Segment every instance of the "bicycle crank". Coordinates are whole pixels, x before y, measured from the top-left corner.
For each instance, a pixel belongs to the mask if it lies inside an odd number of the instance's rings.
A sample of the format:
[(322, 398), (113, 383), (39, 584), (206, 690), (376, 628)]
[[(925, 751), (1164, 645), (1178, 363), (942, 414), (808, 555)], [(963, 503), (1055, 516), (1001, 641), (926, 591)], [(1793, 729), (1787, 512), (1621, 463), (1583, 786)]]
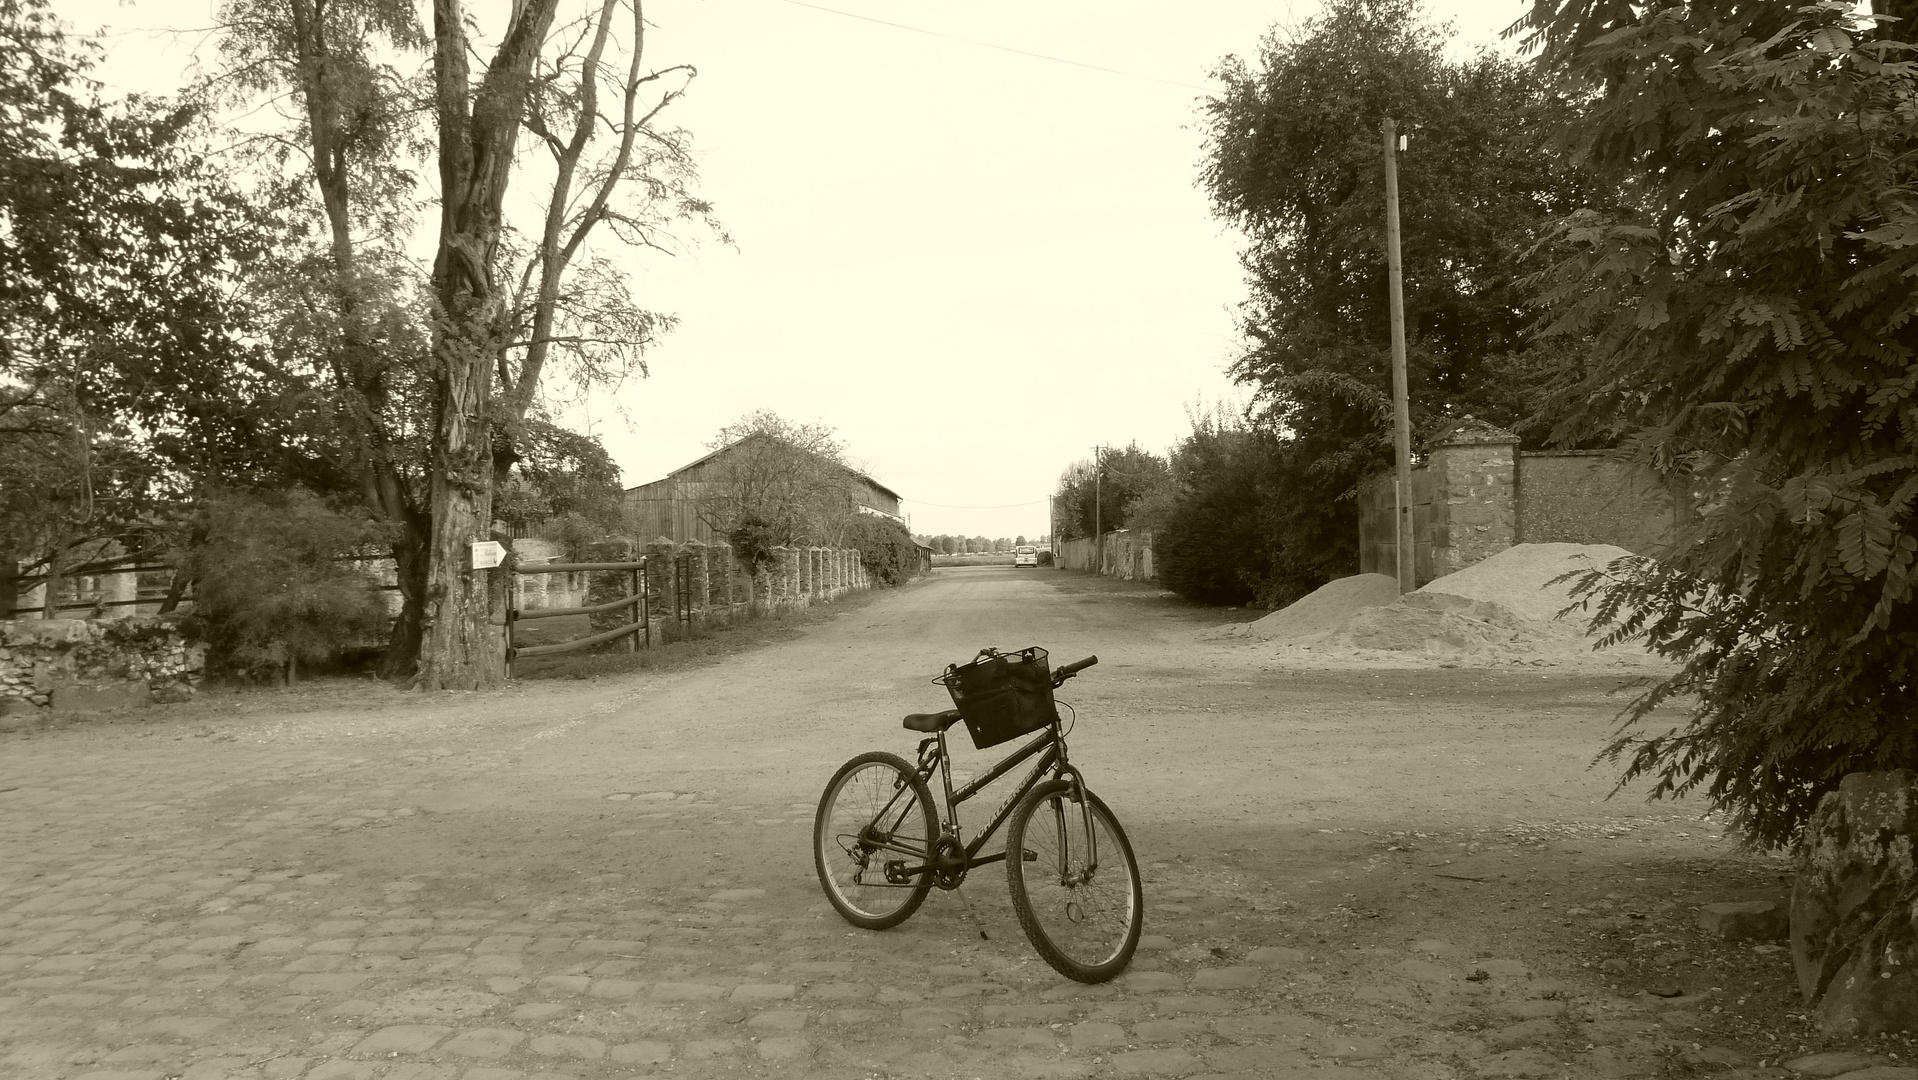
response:
[(942, 836), (934, 845), (929, 863), (935, 884), (943, 890), (953, 890), (958, 888), (966, 877), (969, 861), (963, 846), (952, 836)]

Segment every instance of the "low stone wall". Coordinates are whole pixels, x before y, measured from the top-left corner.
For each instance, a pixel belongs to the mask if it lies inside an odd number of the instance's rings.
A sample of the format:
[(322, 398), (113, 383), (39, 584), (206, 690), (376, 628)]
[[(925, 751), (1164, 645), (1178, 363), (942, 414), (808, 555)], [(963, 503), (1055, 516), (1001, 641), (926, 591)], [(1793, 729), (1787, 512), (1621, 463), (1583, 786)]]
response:
[[(1085, 537), (1056, 543), (1056, 565), (1065, 569), (1092, 570), (1096, 573), (1128, 580), (1156, 580), (1156, 569), (1153, 553), (1153, 536), (1150, 530), (1132, 530), (1123, 529), (1106, 532), (1102, 546), (1095, 538)], [(1094, 563), (1099, 561), (1103, 549), (1102, 565), (1095, 568)]]
[(0, 717), (36, 714), (43, 710), (85, 712), (158, 701), (176, 701), (190, 697), (204, 671), (205, 645), (187, 640), (173, 620), (141, 616), (108, 620), (30, 619), (0, 621)]

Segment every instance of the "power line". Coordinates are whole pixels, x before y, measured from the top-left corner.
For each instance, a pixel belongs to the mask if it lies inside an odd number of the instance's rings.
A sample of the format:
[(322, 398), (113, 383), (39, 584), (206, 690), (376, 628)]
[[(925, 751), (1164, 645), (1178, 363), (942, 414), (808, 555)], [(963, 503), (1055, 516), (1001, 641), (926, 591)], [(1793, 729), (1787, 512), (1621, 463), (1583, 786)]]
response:
[(1034, 500), (1026, 502), (985, 506), (970, 506), (932, 503), (914, 499), (906, 499), (902, 501), (918, 506), (953, 509), (981, 510), (1014, 508), (1044, 504), (1050, 501), (1049, 499)]
[(1149, 75), (1086, 63), (1020, 49), (840, 10), (798, 0), (781, 0), (793, 5), (927, 35), (1018, 55), (1121, 76), (1155, 82), (1210, 93), (1212, 89)]

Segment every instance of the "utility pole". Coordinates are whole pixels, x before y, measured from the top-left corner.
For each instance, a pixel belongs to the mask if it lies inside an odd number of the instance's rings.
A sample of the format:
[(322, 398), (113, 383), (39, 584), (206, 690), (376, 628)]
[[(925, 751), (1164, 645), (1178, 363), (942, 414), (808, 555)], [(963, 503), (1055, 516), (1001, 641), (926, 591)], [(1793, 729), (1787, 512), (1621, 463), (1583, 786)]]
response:
[(1103, 568), (1102, 496), (1102, 447), (1095, 445), (1095, 563), (1094, 570), (1095, 574), (1102, 574)]
[(1386, 227), (1396, 461), (1395, 546), (1400, 594), (1415, 590), (1416, 552), (1412, 526), (1411, 454), (1400, 238), (1399, 203), (1396, 155), (1399, 141), (1392, 118), (1382, 120), (1386, 210)]

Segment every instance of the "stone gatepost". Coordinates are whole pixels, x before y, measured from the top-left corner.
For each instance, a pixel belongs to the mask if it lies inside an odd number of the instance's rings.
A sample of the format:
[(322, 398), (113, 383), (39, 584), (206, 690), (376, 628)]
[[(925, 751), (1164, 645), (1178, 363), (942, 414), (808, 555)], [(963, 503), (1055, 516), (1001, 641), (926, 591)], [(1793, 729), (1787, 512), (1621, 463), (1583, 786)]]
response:
[(835, 594), (843, 593), (846, 589), (846, 576), (847, 566), (845, 557), (846, 549), (836, 549), (831, 552), (832, 560), (832, 583)]
[(652, 595), (648, 602), (651, 624), (647, 636), (650, 641), (666, 641), (678, 638), (675, 557), (678, 548), (671, 539), (661, 536), (647, 543), (642, 549), (647, 561), (647, 574)]
[(771, 549), (774, 561), (769, 569), (768, 598), (769, 607), (775, 607), (792, 601), (797, 573), (795, 550), (781, 544)]
[(1517, 542), (1516, 485), (1516, 437), (1513, 433), (1468, 416), (1432, 443), (1427, 468), (1433, 485), (1428, 533), (1431, 538), (1431, 566), (1417, 566), (1417, 579), (1420, 584), (1466, 568), (1507, 549)]
[(706, 620), (711, 608), (711, 549), (703, 542), (693, 539), (684, 546), (683, 551), (690, 559), (690, 603), (696, 625)]
[[(632, 594), (632, 574), (628, 571), (592, 571), (581, 574), (585, 579), (585, 598), (581, 606), (590, 606), (609, 602)], [(582, 560), (588, 562), (625, 562), (635, 560), (634, 542), (623, 538), (613, 538), (583, 545)], [(606, 631), (628, 622), (635, 616), (627, 610), (621, 609), (589, 615), (589, 626), (594, 633)]]
[(730, 544), (720, 542), (708, 549), (709, 602), (712, 606), (724, 608), (724, 618), (730, 620), (734, 601), (734, 578), (735, 558)]
[(827, 598), (827, 591), (824, 579), (824, 569), (823, 550), (816, 546), (807, 548), (807, 563), (809, 571), (809, 595), (817, 600)]

